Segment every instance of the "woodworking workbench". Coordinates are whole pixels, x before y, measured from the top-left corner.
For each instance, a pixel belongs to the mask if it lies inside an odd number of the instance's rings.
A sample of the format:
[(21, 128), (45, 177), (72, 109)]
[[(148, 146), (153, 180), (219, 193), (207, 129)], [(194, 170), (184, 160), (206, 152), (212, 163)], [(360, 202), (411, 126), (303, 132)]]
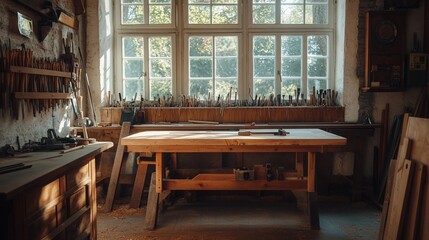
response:
[(66, 235), (70, 239), (96, 239), (96, 217), (97, 213), (96, 194), (96, 159), (100, 158), (102, 152), (114, 145), (110, 142), (98, 142), (66, 151), (32, 152), (16, 154), (14, 157), (0, 158), (0, 168), (6, 168), (10, 166), (19, 164), (25, 168), (17, 168), (10, 172), (0, 174), (0, 239), (14, 239), (65, 239)]
[[(150, 152), (155, 154), (155, 174), (152, 178), (155, 187), (149, 190), (146, 218), (146, 228), (152, 229), (156, 226), (157, 212), (159, 194), (173, 190), (298, 190), (308, 192), (308, 214), (311, 227), (315, 229), (319, 229), (319, 219), (317, 205), (317, 198), (315, 186), (316, 156), (318, 152), (334, 151), (335, 147), (346, 145), (347, 139), (319, 129), (285, 129), (290, 133), (285, 136), (269, 134), (256, 134), (249, 136), (239, 136), (237, 131), (147, 131), (138, 133), (122, 138), (120, 142), (128, 152), (134, 152), (145, 153)], [(217, 153), (234, 152), (239, 153), (278, 152), (307, 153), (307, 176), (302, 170), (304, 166), (303, 161), (296, 161), (297, 174), (284, 180), (271, 180), (236, 181), (232, 174), (200, 174), (192, 179), (168, 179), (166, 166), (174, 168), (174, 164), (166, 163), (168, 154), (184, 153), (208, 152)]]

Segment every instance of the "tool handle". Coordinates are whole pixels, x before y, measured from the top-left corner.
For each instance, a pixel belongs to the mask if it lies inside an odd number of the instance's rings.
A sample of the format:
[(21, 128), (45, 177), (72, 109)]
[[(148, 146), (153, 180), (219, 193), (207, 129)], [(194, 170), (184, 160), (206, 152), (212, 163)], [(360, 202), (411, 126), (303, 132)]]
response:
[(81, 149), (85, 148), (84, 147), (84, 145), (80, 145), (82, 146), (79, 146), (71, 148), (61, 151), (61, 153), (66, 153)]

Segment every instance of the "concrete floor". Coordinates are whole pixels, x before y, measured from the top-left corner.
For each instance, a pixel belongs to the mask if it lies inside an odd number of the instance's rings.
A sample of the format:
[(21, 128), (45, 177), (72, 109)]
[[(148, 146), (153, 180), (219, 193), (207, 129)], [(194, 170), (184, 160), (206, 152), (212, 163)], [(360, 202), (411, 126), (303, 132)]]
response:
[(292, 239), (302, 240), (311, 239), (341, 240), (346, 239), (377, 239), (381, 212), (371, 205), (364, 202), (351, 202), (347, 197), (341, 196), (319, 197), (320, 223), (321, 230), (310, 230), (305, 213), (296, 208), (296, 204), (292, 201), (285, 201), (282, 197), (272, 196), (252, 197), (245, 199), (223, 198), (208, 198), (190, 203), (180, 198), (176, 203), (159, 214), (157, 229), (153, 231), (144, 231), (145, 215), (145, 206), (139, 209), (129, 209), (127, 203), (115, 204), (114, 211), (108, 213), (98, 212), (98, 239), (157, 240), (215, 240), (219, 239), (226, 240), (254, 240), (261, 239), (265, 240)]

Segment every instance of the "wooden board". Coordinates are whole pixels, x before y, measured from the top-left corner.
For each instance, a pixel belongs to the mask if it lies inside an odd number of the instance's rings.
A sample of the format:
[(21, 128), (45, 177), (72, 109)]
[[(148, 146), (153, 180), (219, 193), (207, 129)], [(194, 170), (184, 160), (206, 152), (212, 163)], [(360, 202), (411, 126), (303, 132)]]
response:
[[(104, 211), (108, 212), (112, 211), (114, 198), (116, 193), (118, 183), (119, 179), (119, 175), (121, 170), (123, 158), (124, 150), (124, 145), (122, 145), (121, 141), (119, 141), (112, 170), (112, 172), (109, 183), (108, 192), (106, 197), (106, 201), (104, 207)], [(120, 137), (120, 139), (126, 136), (128, 136), (130, 129), (130, 125), (132, 125), (128, 122), (124, 122), (122, 126)]]
[(396, 160), (391, 160), (390, 163), (389, 167), (385, 193), (384, 197), (382, 213), (380, 222), (379, 235), (378, 240), (382, 240), (384, 235), (386, 224), (388, 211), (390, 204), (391, 197), (391, 193), (396, 167)]
[(412, 240), (417, 239), (417, 233), (421, 208), (423, 192), (423, 187), (426, 180), (426, 166), (419, 162), (417, 162), (415, 168), (410, 191), (406, 214), (406, 226), (404, 229), (403, 239), (408, 240)]
[[(388, 212), (386, 228), (384, 234), (384, 239), (387, 240), (401, 239), (400, 237), (403, 230), (403, 226), (405, 218), (405, 212), (408, 198), (408, 194), (410, 189), (412, 176), (413, 176), (414, 164), (411, 160), (405, 159), (404, 163), (402, 168), (395, 172), (395, 177), (396, 181), (394, 185), (393, 192), (393, 197), (389, 205), (389, 212)], [(399, 164), (400, 162), (396, 163)]]
[[(410, 159), (414, 160), (423, 164), (429, 166), (429, 119), (410, 117), (408, 121), (405, 137), (411, 139), (413, 143), (410, 154)], [(417, 239), (429, 239), (429, 184), (426, 180), (423, 185), (424, 193), (422, 201), (422, 206), (420, 210), (421, 216), (418, 226), (418, 234)], [(426, 167), (426, 176), (428, 176), (428, 171), (428, 167)]]

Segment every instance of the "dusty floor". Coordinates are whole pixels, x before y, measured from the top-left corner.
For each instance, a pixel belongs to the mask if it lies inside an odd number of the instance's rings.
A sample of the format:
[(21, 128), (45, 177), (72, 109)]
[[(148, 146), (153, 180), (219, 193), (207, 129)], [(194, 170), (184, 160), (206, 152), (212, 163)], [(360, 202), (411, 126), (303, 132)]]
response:
[(98, 212), (98, 239), (151, 240), (214, 240), (220, 239), (225, 240), (254, 240), (261, 239), (265, 240), (292, 239), (302, 240), (311, 239), (341, 240), (346, 239), (377, 239), (380, 219), (380, 211), (369, 204), (362, 202), (351, 202), (348, 198), (340, 196), (330, 197), (319, 197), (320, 221), (320, 230), (310, 230), (307, 219), (304, 213), (296, 208), (295, 203), (274, 197), (260, 197), (243, 200), (231, 199), (207, 199), (190, 203), (180, 199), (174, 205), (169, 207), (159, 215), (157, 228), (153, 231), (144, 231), (145, 215), (145, 207), (138, 209), (129, 209), (125, 202), (115, 205), (113, 212), (108, 213)]

